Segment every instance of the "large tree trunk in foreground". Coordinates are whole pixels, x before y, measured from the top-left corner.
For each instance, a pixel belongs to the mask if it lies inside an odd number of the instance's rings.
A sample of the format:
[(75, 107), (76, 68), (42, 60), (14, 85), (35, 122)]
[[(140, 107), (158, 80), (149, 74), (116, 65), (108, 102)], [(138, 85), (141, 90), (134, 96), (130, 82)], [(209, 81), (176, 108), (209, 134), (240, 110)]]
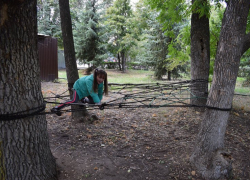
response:
[[(210, 42), (209, 21), (208, 17), (204, 14), (201, 18), (199, 13), (193, 13), (191, 19), (191, 79), (194, 80), (200, 79), (203, 80), (208, 81), (209, 77), (210, 57)], [(199, 83), (191, 89), (191, 104), (200, 106), (204, 106), (206, 104), (208, 92), (208, 82), (206, 83), (202, 83), (202, 87)], [(207, 4), (207, 0), (201, 0), (206, 4)], [(193, 4), (195, 0), (192, 0)]]
[[(59, 0), (60, 12), (61, 22), (61, 26), (63, 39), (65, 58), (65, 62), (67, 77), (69, 90), (70, 92), (70, 96), (72, 99), (72, 93), (71, 88), (73, 88), (73, 85), (76, 80), (79, 79), (75, 55), (74, 43), (73, 39), (72, 26), (71, 16), (70, 13), (69, 0)], [(85, 107), (81, 108), (79, 106), (75, 106), (71, 108), (73, 112), (72, 115), (75, 118), (79, 118), (84, 117), (88, 115), (88, 113)]]
[[(32, 0), (20, 1), (9, 1), (0, 1), (0, 54), (0, 133), (0, 179), (13, 180), (19, 179), (34, 180), (57, 180), (55, 160), (50, 150), (47, 129), (47, 124), (45, 115), (35, 115), (26, 117), (22, 116), (13, 116), (13, 113), (24, 111), (22, 114), (27, 114), (36, 113), (36, 111), (43, 111), (44, 105), (41, 89), (40, 74), (37, 47), (37, 24), (36, 1)], [(6, 119), (6, 114), (9, 114), (8, 119)]]
[(202, 175), (206, 179), (217, 179), (228, 175), (232, 168), (230, 163), (225, 159), (223, 150), (224, 148), (224, 138), (229, 115), (229, 111), (222, 111), (231, 108), (239, 65), (242, 54), (249, 48), (250, 36), (245, 34), (246, 32), (247, 17), (249, 12), (250, 5), (249, 0), (243, 0), (239, 1), (232, 0), (228, 1), (226, 10), (223, 17), (221, 33), (215, 61), (214, 75), (211, 89), (208, 97), (207, 106), (221, 108), (221, 110), (211, 109), (206, 109), (198, 136), (196, 145), (193, 153), (191, 157), (191, 161)]

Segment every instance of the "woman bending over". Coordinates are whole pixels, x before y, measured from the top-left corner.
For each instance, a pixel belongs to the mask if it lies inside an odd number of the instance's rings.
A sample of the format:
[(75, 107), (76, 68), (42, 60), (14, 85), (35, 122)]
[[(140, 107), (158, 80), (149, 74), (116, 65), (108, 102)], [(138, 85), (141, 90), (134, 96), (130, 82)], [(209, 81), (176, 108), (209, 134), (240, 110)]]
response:
[(94, 71), (91, 75), (80, 78), (74, 83), (72, 91), (73, 91), (73, 98), (70, 100), (51, 109), (51, 112), (55, 112), (59, 117), (61, 114), (60, 110), (66, 106), (68, 106), (72, 103), (76, 103), (80, 100), (84, 103), (94, 104), (101, 105), (101, 101), (103, 97), (103, 94), (108, 95), (108, 89), (107, 74), (104, 70), (100, 69), (95, 69)]

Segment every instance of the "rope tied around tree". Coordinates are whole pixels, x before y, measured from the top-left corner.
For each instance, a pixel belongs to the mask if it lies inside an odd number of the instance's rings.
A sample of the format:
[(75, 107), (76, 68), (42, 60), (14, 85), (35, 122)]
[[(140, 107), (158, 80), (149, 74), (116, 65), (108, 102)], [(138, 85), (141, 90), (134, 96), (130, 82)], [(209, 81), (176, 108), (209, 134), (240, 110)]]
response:
[[(196, 90), (193, 89), (203, 85), (209, 81), (202, 80), (198, 80), (188, 80), (180, 82), (175, 82), (167, 84), (159, 83), (137, 84), (124, 84), (110, 83), (109, 85), (111, 88), (111, 93), (115, 95), (107, 101), (100, 105), (77, 103), (73, 103), (70, 105), (74, 105), (85, 106), (89, 110), (98, 109), (102, 110), (107, 109), (132, 108), (150, 108), (173, 107), (198, 107), (205, 108), (222, 111), (231, 111), (233, 107), (229, 108), (225, 108), (215, 107), (205, 105), (203, 106), (191, 104), (187, 101), (194, 98), (196, 99), (203, 98), (192, 94), (192, 90)], [(66, 100), (63, 98), (69, 98), (69, 95), (63, 95), (69, 90), (67, 90), (60, 94), (51, 93), (55, 96), (51, 97), (44, 97), (44, 102), (41, 106), (33, 108), (29, 110), (13, 113), (4, 114), (0, 114), (0, 120), (4, 121), (13, 120), (19, 119), (31, 116), (38, 115), (53, 114), (50, 112), (43, 112), (46, 108), (46, 104), (50, 103), (55, 104), (62, 104), (59, 102), (55, 102), (61, 99), (62, 101)], [(74, 110), (70, 109), (60, 111), (67, 112), (82, 111), (82, 108), (74, 108)], [(49, 99), (53, 99), (56, 101), (49, 101)], [(245, 96), (250, 96), (250, 95), (242, 95)], [(203, 93), (207, 95), (207, 92)]]
[(39, 106), (28, 110), (16, 112), (16, 113), (0, 114), (0, 120), (5, 121), (20, 119), (25, 118), (31, 116), (37, 115), (41, 115), (44, 113), (40, 113), (44, 111), (46, 107), (46, 103), (43, 103), (43, 104)]

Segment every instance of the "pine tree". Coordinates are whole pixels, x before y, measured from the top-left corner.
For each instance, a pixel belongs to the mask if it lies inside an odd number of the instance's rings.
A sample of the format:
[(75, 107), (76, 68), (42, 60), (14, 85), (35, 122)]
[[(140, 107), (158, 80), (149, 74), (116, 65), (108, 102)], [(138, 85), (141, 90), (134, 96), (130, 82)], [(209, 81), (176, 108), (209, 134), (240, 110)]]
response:
[(122, 67), (120, 68), (123, 72), (126, 71), (126, 60), (128, 57), (128, 52), (134, 42), (132, 41), (131, 40), (130, 36), (132, 32), (131, 33), (132, 30), (130, 26), (130, 19), (132, 16), (132, 10), (130, 4), (130, 0), (116, 0), (113, 6), (109, 7), (107, 11), (107, 17), (106, 24), (110, 39), (109, 40), (109, 48), (110, 52), (117, 55), (119, 62), (119, 66), (121, 62)]
[(60, 23), (61, 23), (59, 11), (59, 5), (57, 0), (38, 0), (37, 3), (37, 15), (38, 33), (41, 34), (47, 35), (49, 36), (56, 37), (57, 38), (59, 47), (63, 47), (61, 28)]
[(74, 33), (74, 38), (76, 49), (76, 56), (79, 61), (83, 63), (93, 63), (94, 67), (100, 64), (102, 59), (102, 55), (104, 54), (104, 49), (102, 46), (102, 33), (103, 29), (101, 25), (100, 26), (99, 21), (101, 21), (101, 14), (102, 12), (100, 8), (102, 5), (96, 0), (90, 0), (92, 1), (87, 1), (85, 5), (85, 9), (83, 11), (81, 10), (78, 11), (78, 20), (76, 23), (76, 27)]

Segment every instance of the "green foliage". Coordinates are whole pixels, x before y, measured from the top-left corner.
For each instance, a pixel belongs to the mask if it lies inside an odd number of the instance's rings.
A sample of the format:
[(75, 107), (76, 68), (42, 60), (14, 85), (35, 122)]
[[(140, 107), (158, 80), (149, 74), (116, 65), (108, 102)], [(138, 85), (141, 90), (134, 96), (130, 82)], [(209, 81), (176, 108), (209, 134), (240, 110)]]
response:
[[(157, 0), (149, 1), (151, 0), (146, 0), (146, 4), (150, 5), (151, 8), (158, 12), (153, 14), (157, 16), (153, 20), (154, 22), (158, 22), (162, 31), (168, 39), (168, 43), (165, 43), (161, 49), (166, 52), (159, 54), (165, 54), (163, 59), (163, 56), (160, 61), (159, 58), (160, 57), (154, 54), (153, 57), (157, 57), (155, 62), (159, 61), (155, 64), (156, 75), (159, 79), (161, 73), (162, 76), (167, 71), (172, 71), (172, 73), (181, 73), (176, 69), (183, 70), (186, 68), (181, 68), (181, 66), (185, 65), (189, 59), (190, 49), (190, 26), (185, 17), (191, 13), (187, 10), (188, 4), (184, 1), (180, 0), (174, 1), (165, 1)], [(151, 25), (150, 27), (155, 27)], [(156, 45), (151, 45), (154, 47)], [(150, 42), (151, 44), (154, 42)]]
[(41, 34), (42, 34), (50, 36), (55, 37), (58, 39), (58, 43), (59, 47), (63, 47), (62, 35), (61, 30), (61, 24), (59, 10), (59, 5), (57, 0), (38, 0), (37, 3), (37, 15), (38, 33)]
[(250, 10), (248, 16), (247, 20), (247, 24), (246, 33), (250, 33)]
[(130, 19), (134, 16), (132, 16), (132, 11), (129, 0), (116, 0), (113, 5), (107, 9), (106, 16), (106, 21), (104, 22), (106, 27), (106, 31), (109, 38), (107, 47), (110, 52), (114, 55), (115, 55), (121, 52), (127, 55), (129, 50), (134, 43), (134, 36), (133, 38), (132, 33), (134, 26), (134, 22)]
[(209, 18), (210, 30), (210, 56), (212, 60), (215, 59), (215, 58), (217, 47), (219, 40), (220, 32), (221, 28), (221, 24), (223, 16), (223, 15), (225, 8), (223, 7), (219, 7), (221, 8), (212, 8), (211, 15), (210, 20)]
[(170, 0), (166, 1), (160, 0), (145, 0), (145, 2), (151, 6), (151, 8), (156, 10), (159, 14), (157, 18), (159, 21), (163, 26), (163, 30), (166, 31), (168, 37), (174, 38), (173, 26), (177, 23), (181, 23), (184, 18), (185, 17), (189, 17), (190, 10), (189, 12), (188, 7), (188, 5), (185, 0)]
[(176, 38), (172, 40), (170, 44), (168, 46), (168, 55), (166, 60), (168, 64), (168, 70), (172, 71), (173, 70), (179, 66), (183, 66), (184, 65), (188, 62), (190, 62), (189, 53), (190, 55), (190, 24), (188, 23), (184, 24), (176, 24), (174, 29), (175, 35)]
[(101, 63), (102, 68), (109, 69), (116, 69), (116, 68), (118, 64), (117, 62), (102, 62), (102, 65)]
[(90, 62), (94, 64), (94, 66), (98, 66), (100, 64), (102, 60), (102, 56), (104, 51), (104, 47), (102, 45), (103, 40), (102, 37), (102, 32), (103, 28), (100, 24), (99, 21), (101, 21), (101, 14), (99, 13), (103, 12), (99, 9), (100, 5), (96, 2), (98, 1), (87, 1), (85, 5), (84, 6), (84, 10), (77, 9), (76, 13), (78, 17), (75, 23), (74, 38), (77, 60), (78, 58), (80, 62), (85, 63)]
[(241, 84), (246, 87), (250, 87), (250, 49), (244, 53), (241, 59), (239, 73), (238, 71), (238, 76), (240, 77), (244, 77), (245, 79), (245, 81)]
[[(103, 2), (95, 0), (91, 1), (70, 0), (70, 6), (75, 45), (77, 56), (83, 62), (92, 62), (96, 66), (102, 63), (102, 60), (108, 56), (117, 56), (117, 54), (123, 52), (127, 61), (129, 66), (135, 66), (134, 62), (139, 62), (141, 66), (148, 68), (154, 68), (157, 76), (159, 77), (169, 71), (176, 74), (186, 71), (190, 62), (190, 17), (191, 13), (198, 13), (202, 16), (205, 15), (210, 18), (210, 40), (211, 56), (210, 75), (213, 71), (213, 65), (220, 33), (222, 19), (225, 7), (221, 5), (222, 0), (216, 0), (210, 5), (211, 1), (207, 1), (195, 0), (193, 4), (190, 4), (191, 1), (179, 0), (141, 0), (137, 3), (135, 12), (131, 7), (128, 0), (117, 0), (113, 2), (109, 0)], [(58, 0), (38, 0), (37, 6), (38, 12), (38, 29), (39, 33), (49, 35), (58, 38), (59, 46), (62, 46), (61, 31)], [(241, 69), (250, 67), (249, 62), (250, 51), (246, 51), (241, 60)], [(249, 15), (246, 33), (250, 32), (250, 17)], [(249, 77), (245, 72), (244, 76)], [(97, 4), (93, 5), (94, 1)]]
[(191, 8), (191, 12), (194, 13), (198, 13), (199, 15), (199, 17), (206, 16), (209, 18), (210, 16), (210, 9), (211, 7), (209, 1), (200, 0), (196, 0), (194, 1), (193, 2)]

